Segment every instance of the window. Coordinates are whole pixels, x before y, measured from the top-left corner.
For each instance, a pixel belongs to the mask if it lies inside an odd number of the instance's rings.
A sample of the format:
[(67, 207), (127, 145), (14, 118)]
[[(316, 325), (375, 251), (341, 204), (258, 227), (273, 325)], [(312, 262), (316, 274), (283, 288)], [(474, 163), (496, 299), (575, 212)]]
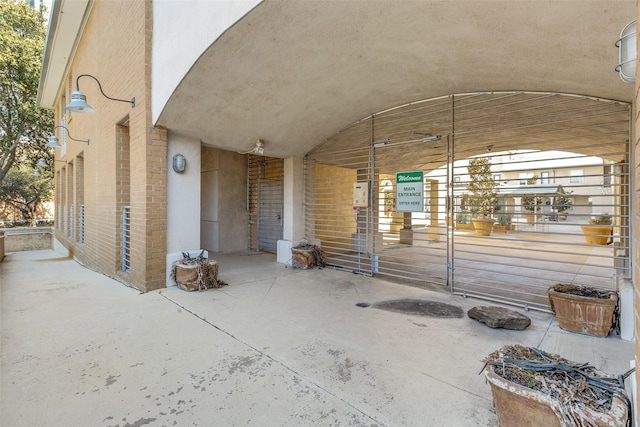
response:
[(495, 182), (499, 182), (501, 179), (501, 174), (493, 174), (493, 179)]
[(458, 176), (454, 176), (453, 178), (453, 182), (455, 183), (459, 183), (460, 181), (460, 177)]
[(572, 170), (571, 169), (570, 174), (569, 182), (575, 184), (581, 184), (584, 182), (583, 175), (583, 170)]
[(530, 182), (534, 176), (534, 174), (530, 172), (528, 173), (520, 173), (519, 175), (519, 179), (520, 185), (526, 185), (530, 184), (532, 185), (536, 183), (534, 182)]
[(549, 184), (549, 172), (541, 172), (541, 184)]

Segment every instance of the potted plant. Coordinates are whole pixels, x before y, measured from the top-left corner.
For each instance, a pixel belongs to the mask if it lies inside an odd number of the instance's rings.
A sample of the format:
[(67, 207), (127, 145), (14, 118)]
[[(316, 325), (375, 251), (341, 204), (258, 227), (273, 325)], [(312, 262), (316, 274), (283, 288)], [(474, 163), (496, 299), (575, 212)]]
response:
[(459, 229), (473, 229), (473, 225), (471, 221), (471, 215), (467, 213), (457, 213), (455, 218), (456, 228)]
[(555, 197), (554, 202), (552, 207), (558, 214), (558, 220), (566, 220), (568, 210), (570, 210), (573, 205), (573, 200), (569, 196), (572, 192), (564, 192), (561, 187), (559, 190), (560, 195)]
[[(586, 363), (577, 363), (537, 349), (518, 345), (507, 345), (485, 358), (485, 376), (491, 388), (494, 406), (501, 427), (571, 426), (575, 425), (604, 426), (627, 426), (630, 419), (632, 405), (625, 389), (624, 382)], [(632, 371), (622, 374), (623, 381)]]
[(494, 222), (492, 216), (497, 207), (497, 196), (496, 185), (491, 172), (491, 163), (487, 157), (479, 157), (470, 160), (468, 168), (470, 179), (468, 187), (471, 192), (470, 201), (470, 210), (473, 215), (472, 221), (477, 235), (487, 236), (491, 233)]
[(505, 232), (507, 231), (514, 230), (515, 227), (512, 223), (512, 216), (509, 214), (504, 213), (496, 215), (496, 221), (493, 227), (494, 231), (501, 231)]
[(561, 328), (573, 332), (602, 337), (606, 337), (615, 326), (615, 321), (618, 304), (618, 296), (616, 291), (610, 290), (601, 290), (591, 287), (567, 284), (556, 284), (548, 289), (549, 302), (552, 310), (556, 317)]
[[(525, 215), (527, 222), (531, 223), (535, 222), (535, 217), (538, 212), (542, 210), (542, 198), (538, 196), (532, 195), (522, 196), (521, 202), (522, 206), (527, 212)], [(535, 175), (532, 177), (527, 179), (527, 185), (535, 185), (539, 176)]]
[(581, 225), (581, 228), (585, 236), (586, 243), (590, 244), (605, 245), (608, 243), (612, 236), (613, 230), (613, 222), (612, 217), (609, 213), (604, 213), (588, 220), (588, 225)]

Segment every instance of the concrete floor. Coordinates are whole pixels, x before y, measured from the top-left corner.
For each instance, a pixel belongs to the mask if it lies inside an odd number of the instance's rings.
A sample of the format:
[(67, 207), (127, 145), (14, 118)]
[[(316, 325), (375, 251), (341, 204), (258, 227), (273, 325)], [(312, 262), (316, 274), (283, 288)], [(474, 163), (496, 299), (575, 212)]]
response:
[(275, 255), (252, 253), (211, 255), (220, 263), (220, 278), (230, 284), (225, 288), (189, 293), (175, 287), (142, 294), (52, 251), (9, 253), (0, 266), (1, 315), (0, 416), (1, 426), (348, 426), (497, 426), (490, 389), (481, 372), (483, 357), (504, 345), (518, 343), (555, 353), (576, 361), (587, 361), (612, 374), (625, 372), (634, 356), (634, 344), (615, 337), (597, 338), (561, 331), (552, 315), (534, 311), (526, 312), (533, 324), (525, 331), (494, 330), (466, 317), (458, 319), (433, 319), (355, 306), (359, 302), (373, 303), (397, 298), (418, 298), (458, 305), (465, 310), (487, 302), (453, 296), (446, 291), (426, 290), (330, 269), (296, 270), (275, 262)]

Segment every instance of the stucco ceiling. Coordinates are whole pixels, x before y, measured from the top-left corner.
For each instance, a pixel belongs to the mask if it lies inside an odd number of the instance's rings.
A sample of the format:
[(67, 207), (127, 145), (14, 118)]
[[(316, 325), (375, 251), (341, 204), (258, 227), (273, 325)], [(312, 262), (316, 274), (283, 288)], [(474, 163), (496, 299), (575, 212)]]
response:
[(349, 124), (378, 111), (412, 101), (457, 93), (514, 90), (571, 93), (632, 102), (634, 86), (623, 83), (614, 71), (617, 61), (617, 50), (614, 44), (622, 27), (636, 17), (636, 1), (424, 1), (267, 1), (260, 4), (219, 38), (200, 58), (172, 95), (157, 123), (176, 133), (199, 139), (206, 145), (236, 151), (249, 150), (258, 138), (265, 140), (265, 154), (276, 157), (301, 156)]

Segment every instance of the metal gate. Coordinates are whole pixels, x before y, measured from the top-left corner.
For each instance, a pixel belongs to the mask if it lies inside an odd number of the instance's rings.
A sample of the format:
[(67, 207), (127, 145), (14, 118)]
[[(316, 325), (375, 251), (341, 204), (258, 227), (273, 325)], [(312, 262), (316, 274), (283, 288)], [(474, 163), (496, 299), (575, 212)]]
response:
[(283, 160), (281, 159), (250, 155), (248, 161), (248, 178), (248, 198), (250, 229), (250, 249), (276, 253), (277, 249), (277, 241), (282, 239), (283, 227), (282, 219), (283, 211)]
[[(306, 156), (306, 238), (319, 240), (328, 264), (368, 275), (375, 274), (418, 283), (449, 286), (453, 293), (501, 301), (530, 308), (548, 309), (547, 288), (556, 283), (584, 284), (608, 288), (616, 286), (619, 279), (630, 275), (629, 231), (629, 137), (630, 105), (586, 97), (548, 93), (507, 92), (462, 94), (413, 103), (378, 113), (343, 130)], [(406, 187), (396, 179), (407, 171), (423, 174), (420, 211), (407, 212), (402, 205)], [(480, 217), (491, 218), (483, 228), (491, 228), (490, 236), (480, 236), (471, 222)], [(611, 226), (595, 232), (588, 222), (612, 222)], [(593, 243), (592, 239), (603, 233), (604, 244)]]

